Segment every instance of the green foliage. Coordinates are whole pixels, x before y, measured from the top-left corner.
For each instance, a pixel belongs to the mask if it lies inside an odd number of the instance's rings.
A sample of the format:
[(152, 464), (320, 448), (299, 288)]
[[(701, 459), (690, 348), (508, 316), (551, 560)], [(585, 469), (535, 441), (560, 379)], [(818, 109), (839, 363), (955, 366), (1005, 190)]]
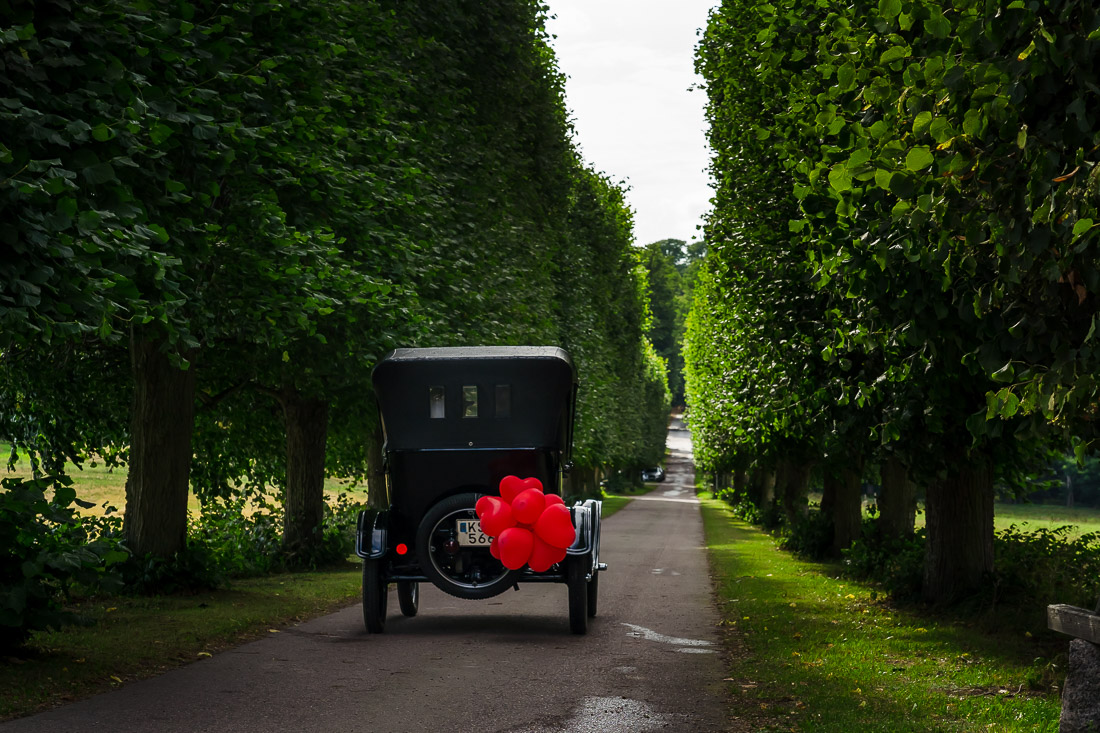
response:
[(669, 384), (673, 404), (680, 405), (684, 404), (683, 365), (682, 345), (688, 303), (685, 302), (685, 277), (681, 269), (688, 266), (689, 261), (685, 243), (680, 240), (668, 239), (649, 244), (639, 251), (641, 262), (646, 269), (649, 287), (648, 308), (651, 314), (651, 321), (647, 334), (657, 353), (668, 364)]
[[(109, 0), (103, 3), (20, 3), (0, 24), (0, 67), (13, 84), (0, 106), (0, 212), (13, 225), (0, 234), (16, 256), (0, 263), (0, 433), (50, 471), (92, 455), (125, 459), (131, 435), (152, 434), (156, 426), (124, 419), (132, 388), (124, 337), (152, 345), (195, 373), (198, 400), (190, 477), (202, 499), (252, 497), (287, 481), (286, 401), (300, 398), (328, 404), (326, 469), (349, 478), (367, 475), (367, 440), (378, 422), (369, 386), (370, 367), (393, 346), (552, 343), (571, 349), (582, 377), (576, 456), (579, 466), (636, 466), (660, 461), (668, 409), (666, 369), (645, 341), (645, 280), (632, 254), (632, 219), (620, 187), (584, 165), (573, 145), (560, 75), (545, 30), (545, 8), (532, 0), (412, 2), (332, 0), (286, 3), (189, 5)], [(245, 528), (228, 508), (175, 559), (135, 562), (141, 583), (216, 584), (217, 572), (202, 578), (202, 566), (235, 572), (264, 565), (263, 552), (209, 545), (216, 533), (256, 549), (271, 541), (271, 527), (258, 520)], [(317, 528), (316, 543), (300, 563), (324, 562), (332, 553), (328, 529)], [(103, 394), (103, 404), (89, 410), (81, 395)]]
[(926, 541), (926, 533), (922, 527), (909, 537), (885, 536), (879, 532), (874, 519), (864, 519), (860, 537), (851, 547), (843, 551), (845, 571), (852, 577), (872, 581), (882, 588), (893, 598), (900, 601), (913, 601), (919, 598), (922, 580)]
[(253, 494), (248, 502), (239, 497), (226, 500), (214, 499), (204, 504), (201, 512), (189, 522), (187, 543), (185, 548), (170, 558), (151, 556), (132, 560), (125, 568), (126, 591), (137, 593), (167, 593), (219, 588), (236, 579), (279, 572), (332, 567), (344, 562), (353, 554), (357, 513), (364, 507), (342, 493), (325, 505), (322, 525), (318, 528), (319, 540), (298, 554), (288, 555), (283, 551), (282, 538), (284, 516), (283, 507), (262, 494)]
[(20, 644), (31, 631), (57, 628), (77, 620), (74, 614), (64, 608), (64, 603), (74, 585), (89, 589), (117, 590), (122, 584), (118, 565), (130, 557), (118, 540), (116, 522), (83, 518), (77, 514), (73, 505), (86, 506), (77, 499), (70, 480), (64, 477), (48, 476), (35, 479), (4, 478), (0, 491), (0, 649), (9, 649)]
[[(1095, 428), (1092, 412), (1098, 400), (1092, 342), (1100, 271), (1087, 243), (1094, 235), (1098, 138), (1094, 63), (1100, 14), (1083, 0), (1008, 4), (914, 0), (837, 4), (729, 0), (714, 11), (699, 49), (698, 67), (706, 82), (716, 196), (707, 227), (709, 253), (687, 330), (686, 367), (691, 424), (701, 437), (701, 466), (709, 470), (772, 464), (778, 455), (840, 463), (892, 452), (913, 468), (913, 479), (924, 483), (988, 460), (1009, 484), (1035, 469), (1050, 444), (1076, 436), (1083, 456)], [(930, 528), (932, 543), (952, 541), (946, 526)], [(988, 529), (955, 527), (957, 537)]]
[(819, 560), (826, 558), (832, 553), (834, 530), (832, 518), (815, 507), (811, 507), (806, 515), (798, 517), (784, 527), (779, 546), (801, 558)]
[(1092, 609), (1100, 600), (1100, 533), (1089, 533), (1074, 537), (1073, 527), (1043, 528), (1027, 531), (1014, 525), (996, 533), (995, 546), (997, 564), (991, 581), (991, 605), (1017, 606), (1030, 604), (1042, 607), (1051, 603), (1066, 603)]

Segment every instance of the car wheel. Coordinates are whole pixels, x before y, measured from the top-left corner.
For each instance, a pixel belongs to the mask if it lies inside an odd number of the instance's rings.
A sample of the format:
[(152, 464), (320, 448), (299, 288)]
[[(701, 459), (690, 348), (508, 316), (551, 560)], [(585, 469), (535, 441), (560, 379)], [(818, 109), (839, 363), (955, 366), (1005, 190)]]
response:
[(397, 588), (400, 609), (403, 615), (407, 617), (413, 617), (417, 615), (419, 602), (419, 582), (413, 581), (397, 581)]
[(514, 585), (520, 572), (509, 570), (490, 554), (487, 544), (479, 546), (463, 546), (458, 543), (456, 523), (463, 519), (478, 519), (474, 508), (480, 494), (466, 493), (443, 499), (426, 512), (418, 528), (416, 539), (417, 558), (422, 572), (435, 585), (448, 594), (464, 599), (484, 599), (498, 595)]
[(363, 561), (362, 587), (363, 614), (366, 631), (371, 634), (384, 633), (387, 610), (387, 585), (382, 575), (381, 561), (368, 559)]
[(599, 571), (594, 571), (591, 579), (587, 584), (587, 617), (592, 618), (597, 615), (598, 597)]
[(586, 580), (589, 556), (567, 556), (567, 580), (570, 630), (573, 634), (582, 635), (587, 633), (588, 603), (588, 581)]

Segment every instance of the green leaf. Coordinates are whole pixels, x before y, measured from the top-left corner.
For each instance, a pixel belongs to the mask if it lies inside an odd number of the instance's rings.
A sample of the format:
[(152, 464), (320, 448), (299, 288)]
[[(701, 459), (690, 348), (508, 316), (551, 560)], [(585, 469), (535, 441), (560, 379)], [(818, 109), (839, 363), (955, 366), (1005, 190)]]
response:
[(954, 130), (949, 121), (942, 117), (936, 117), (931, 122), (929, 126), (928, 131), (937, 144), (942, 144), (951, 138), (954, 134)]
[(94, 185), (118, 180), (112, 167), (109, 163), (104, 162), (85, 168), (81, 173), (88, 182)]
[(935, 38), (941, 39), (947, 38), (951, 31), (951, 25), (949, 20), (941, 13), (933, 12), (930, 18), (924, 20), (924, 28), (925, 32)]
[(924, 146), (918, 146), (911, 149), (906, 156), (905, 165), (908, 170), (916, 172), (924, 169), (932, 165), (934, 161), (934, 157), (928, 147)]
[(902, 5), (901, 0), (880, 0), (879, 5), (879, 14), (885, 18), (893, 18), (899, 15), (902, 10)]
[(109, 140), (115, 137), (115, 132), (104, 123), (100, 123), (93, 128), (92, 129), (92, 135), (95, 140), (102, 142)]
[(919, 134), (929, 127), (933, 118), (932, 112), (926, 110), (919, 113), (914, 119), (912, 129), (915, 134)]
[(1017, 147), (1022, 150), (1026, 147), (1027, 137), (1028, 135), (1027, 130), (1027, 126), (1025, 123), (1021, 128), (1017, 135), (1016, 142)]
[(854, 86), (856, 75), (856, 71), (853, 64), (850, 62), (839, 67), (837, 71), (837, 85), (841, 91), (846, 91), (850, 89)]
[(1074, 225), (1072, 232), (1073, 239), (1075, 240), (1091, 229), (1094, 225), (1093, 219), (1089, 218), (1084, 218), (1078, 220)]
[(991, 379), (996, 382), (1000, 382), (1004, 383), (1013, 381), (1014, 370), (1011, 360), (991, 375)]
[(852, 175), (850, 170), (842, 164), (836, 164), (830, 171), (828, 178), (830, 186), (839, 193), (851, 190), (852, 185)]
[(892, 175), (890, 179), (889, 186), (890, 192), (902, 199), (909, 198), (915, 193), (916, 187), (913, 177), (904, 173), (899, 172)]
[(908, 46), (893, 46), (882, 53), (879, 60), (881, 64), (886, 64), (909, 57), (911, 52)]
[(964, 116), (963, 127), (963, 132), (968, 135), (976, 137), (980, 135), (984, 121), (984, 116), (980, 110), (976, 109), (968, 109)]
[(173, 129), (165, 124), (157, 123), (150, 131), (149, 135), (151, 142), (155, 145), (159, 145), (169, 138), (173, 133)]

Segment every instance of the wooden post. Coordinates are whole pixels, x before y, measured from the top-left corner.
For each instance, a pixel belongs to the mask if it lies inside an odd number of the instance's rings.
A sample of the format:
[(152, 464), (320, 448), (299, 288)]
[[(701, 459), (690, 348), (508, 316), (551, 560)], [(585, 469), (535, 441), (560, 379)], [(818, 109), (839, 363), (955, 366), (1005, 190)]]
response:
[(1078, 733), (1100, 730), (1100, 644), (1100, 614), (1064, 604), (1048, 605), (1048, 626), (1053, 630), (1076, 637), (1070, 643), (1067, 676), (1062, 697), (1062, 708), (1059, 725), (1059, 733)]

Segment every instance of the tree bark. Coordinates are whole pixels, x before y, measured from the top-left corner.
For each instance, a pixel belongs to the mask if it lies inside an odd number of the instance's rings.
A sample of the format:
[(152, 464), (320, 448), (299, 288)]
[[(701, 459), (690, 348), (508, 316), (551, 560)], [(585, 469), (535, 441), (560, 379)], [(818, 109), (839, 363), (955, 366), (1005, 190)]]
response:
[(287, 450), (287, 480), (285, 502), (283, 548), (288, 554), (308, 553), (321, 545), (324, 504), (324, 480), (328, 417), (328, 403), (322, 400), (304, 397), (295, 390), (287, 389), (280, 393), (286, 424)]
[(368, 506), (373, 509), (384, 510), (388, 508), (390, 501), (388, 479), (385, 468), (384, 444), (384, 434), (380, 415), (378, 410), (376, 398), (373, 393), (368, 401), (369, 409), (374, 413), (370, 421), (370, 428), (366, 436), (367, 446), (367, 472)]
[(174, 365), (166, 352), (163, 340), (151, 338), (135, 327), (131, 335), (131, 359), (134, 388), (131, 417), (131, 440), (124, 515), (124, 531), (129, 549), (137, 558), (149, 554), (169, 558), (185, 547), (187, 527), (187, 505), (192, 454), (192, 436), (194, 420), (195, 376), (193, 368), (181, 369)]
[(927, 492), (926, 513), (928, 537), (923, 580), (923, 597), (930, 602), (950, 602), (977, 590), (985, 574), (993, 570), (994, 498), (992, 472), (988, 459), (983, 456), (971, 456), (969, 460), (956, 463), (958, 468), (944, 478), (930, 482)]
[(745, 498), (748, 487), (749, 477), (748, 472), (743, 469), (736, 469), (733, 474), (733, 481), (734, 495), (739, 502)]
[(775, 497), (776, 471), (759, 468), (754, 468), (749, 475), (748, 484), (748, 498), (756, 507), (763, 509), (771, 505)]
[(792, 525), (807, 515), (808, 509), (807, 499), (811, 474), (811, 465), (807, 463), (797, 464), (791, 461), (783, 461), (781, 470), (776, 473), (784, 478), (781, 486), (777, 480), (777, 492), (780, 496), (787, 519)]
[(877, 503), (879, 515), (877, 525), (881, 534), (885, 537), (903, 538), (913, 535), (915, 520), (915, 486), (909, 478), (907, 467), (897, 457), (891, 456), (881, 465), (881, 487)]
[(591, 498), (598, 497), (599, 488), (598, 479), (598, 468), (594, 467), (574, 467), (570, 473), (571, 492), (583, 498)]
[[(861, 467), (859, 461), (834, 471), (827, 471), (825, 477), (825, 492), (831, 495), (827, 513), (831, 518), (833, 526), (833, 536), (832, 551), (834, 555), (839, 556), (842, 550), (848, 548), (859, 537), (862, 521)], [(823, 512), (826, 505), (823, 498)]]

